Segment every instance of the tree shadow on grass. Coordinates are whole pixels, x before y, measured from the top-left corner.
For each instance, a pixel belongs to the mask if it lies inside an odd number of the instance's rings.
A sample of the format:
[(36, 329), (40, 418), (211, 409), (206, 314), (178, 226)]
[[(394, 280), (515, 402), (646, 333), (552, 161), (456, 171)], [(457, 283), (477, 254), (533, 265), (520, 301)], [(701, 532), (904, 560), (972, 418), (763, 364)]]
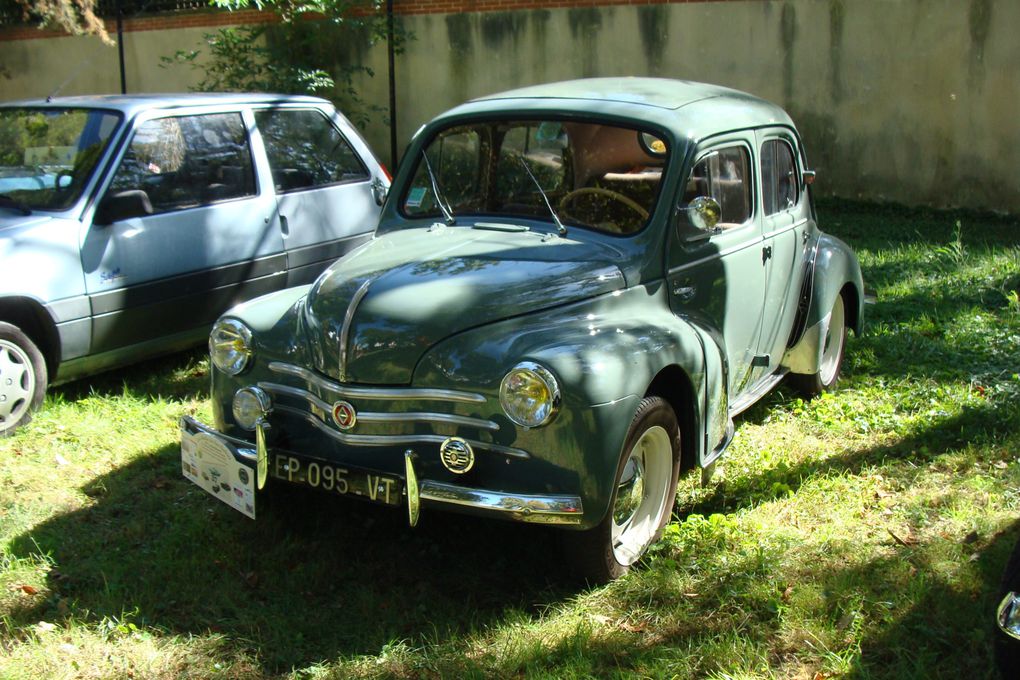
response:
[(221, 504), (182, 478), (177, 447), (164, 447), (92, 481), (82, 490), (95, 501), (92, 506), (47, 520), (10, 543), (14, 556), (48, 555), (54, 566), (47, 579), (52, 595), (45, 603), (10, 614), (15, 628), (43, 620), (123, 620), (175, 634), (221, 633), (236, 652), (254, 659), (269, 673), (352, 655), (375, 654), (394, 641), (439, 643), (523, 612), (530, 613), (570, 594), (559, 556), (558, 535), (553, 530), (425, 511), (417, 529), (407, 527), (406, 512), (315, 494), (295, 494), (294, 505), (265, 513), (255, 523)]

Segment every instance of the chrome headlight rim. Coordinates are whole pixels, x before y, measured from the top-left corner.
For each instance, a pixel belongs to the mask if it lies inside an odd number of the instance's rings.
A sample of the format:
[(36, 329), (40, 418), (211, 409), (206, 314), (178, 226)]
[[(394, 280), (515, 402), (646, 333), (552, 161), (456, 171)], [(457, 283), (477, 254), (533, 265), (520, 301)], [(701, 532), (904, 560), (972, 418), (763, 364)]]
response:
[[(210, 360), (217, 369), (231, 376), (239, 375), (249, 366), (254, 355), (253, 338), (252, 331), (240, 320), (232, 318), (225, 318), (217, 321), (210, 333), (209, 344)], [(242, 349), (234, 349), (229, 361), (224, 361), (224, 356), (221, 352), (228, 351), (219, 348), (227, 342), (227, 338), (217, 339), (217, 335), (224, 336), (230, 334), (241, 341)]]
[[(272, 411), (272, 400), (266, 392), (257, 386), (246, 386), (236, 391), (231, 404), (231, 410), (235, 423), (243, 429), (250, 431), (255, 430), (260, 421), (264, 420)], [(257, 416), (248, 421), (238, 413), (244, 413), (239, 407), (242, 399), (253, 399)]]
[[(507, 372), (500, 383), (499, 396), (501, 406), (506, 416), (516, 425), (529, 429), (541, 427), (548, 424), (554, 420), (560, 409), (562, 399), (558, 382), (552, 372), (540, 364), (532, 361), (521, 361)], [(510, 406), (508, 399), (511, 389), (509, 385), (512, 377), (519, 373), (528, 373), (543, 384), (549, 396), (547, 401), (548, 409), (544, 416), (537, 418), (527, 419)]]

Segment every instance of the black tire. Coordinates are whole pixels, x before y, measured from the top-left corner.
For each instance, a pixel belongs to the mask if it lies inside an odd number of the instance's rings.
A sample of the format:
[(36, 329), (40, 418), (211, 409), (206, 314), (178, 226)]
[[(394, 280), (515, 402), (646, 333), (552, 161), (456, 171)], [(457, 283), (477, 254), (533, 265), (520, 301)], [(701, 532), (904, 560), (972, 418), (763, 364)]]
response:
[(830, 323), (823, 340), (821, 365), (818, 372), (811, 374), (797, 374), (791, 373), (788, 377), (789, 382), (805, 397), (812, 398), (834, 388), (840, 376), (844, 359), (848, 329), (846, 322), (846, 301), (842, 294), (838, 294), (830, 314)]
[[(639, 405), (628, 431), (618, 465), (609, 507), (601, 523), (590, 530), (566, 534), (567, 556), (577, 574), (591, 585), (603, 584), (622, 576), (661, 535), (672, 515), (680, 466), (680, 431), (675, 414), (667, 402), (659, 397), (646, 397)], [(620, 497), (621, 492), (630, 494), (630, 501)]]
[(8, 323), (0, 322), (0, 437), (9, 436), (19, 427), (30, 421), (33, 412), (40, 407), (44, 399), (48, 378), (46, 365), (41, 352), (28, 336), (17, 327)]
[[(996, 663), (1003, 680), (1013, 680), (1020, 677), (1020, 640), (1014, 639), (996, 627), (994, 638), (994, 650)], [(1007, 563), (995, 601), (996, 610), (1003, 599), (1009, 592), (1020, 593), (1020, 541), (1015, 547)]]

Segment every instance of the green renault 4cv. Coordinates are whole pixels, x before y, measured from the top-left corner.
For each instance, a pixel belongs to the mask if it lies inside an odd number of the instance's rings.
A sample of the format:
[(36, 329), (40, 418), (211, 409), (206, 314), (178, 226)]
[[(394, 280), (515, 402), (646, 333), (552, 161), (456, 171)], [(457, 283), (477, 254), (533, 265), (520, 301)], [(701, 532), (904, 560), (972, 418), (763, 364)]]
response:
[(733, 418), (785, 377), (810, 396), (833, 386), (839, 376), (848, 329), (860, 331), (863, 295), (860, 267), (848, 245), (818, 230), (809, 186), (813, 178), (797, 130), (783, 109), (745, 93), (711, 85), (659, 79), (581, 79), (521, 89), (470, 101), (437, 117), (414, 135), (386, 201), (375, 238), (331, 265), (312, 285), (283, 290), (235, 307), (219, 319), (210, 336), (214, 425), (181, 420), (183, 474), (252, 519), (267, 492), (288, 483), (405, 508), (412, 526), (426, 510), (452, 510), (563, 527), (567, 554), (579, 574), (595, 583), (618, 577), (637, 561), (670, 520), (680, 469), (710, 469), (734, 436)]

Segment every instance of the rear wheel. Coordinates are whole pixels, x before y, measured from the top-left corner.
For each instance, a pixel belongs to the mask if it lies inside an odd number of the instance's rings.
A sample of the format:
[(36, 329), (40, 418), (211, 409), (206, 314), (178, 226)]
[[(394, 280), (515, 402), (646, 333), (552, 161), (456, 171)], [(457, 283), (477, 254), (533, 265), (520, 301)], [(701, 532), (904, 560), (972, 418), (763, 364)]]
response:
[(17, 327), (0, 321), (0, 437), (12, 434), (16, 428), (28, 422), (32, 413), (42, 404), (47, 382), (47, 369), (41, 353), (32, 340)]
[(842, 294), (838, 294), (834, 302), (825, 336), (822, 340), (822, 349), (818, 372), (813, 374), (789, 374), (790, 382), (803, 394), (808, 397), (814, 397), (834, 387), (840, 375), (844, 357), (848, 330), (846, 325), (845, 302)]
[(579, 574), (592, 584), (605, 583), (624, 574), (661, 535), (670, 518), (676, 493), (680, 459), (680, 440), (678, 424), (672, 408), (660, 397), (648, 397), (641, 402), (629, 429), (616, 475), (609, 511), (601, 523), (591, 530), (567, 535), (569, 556)]

